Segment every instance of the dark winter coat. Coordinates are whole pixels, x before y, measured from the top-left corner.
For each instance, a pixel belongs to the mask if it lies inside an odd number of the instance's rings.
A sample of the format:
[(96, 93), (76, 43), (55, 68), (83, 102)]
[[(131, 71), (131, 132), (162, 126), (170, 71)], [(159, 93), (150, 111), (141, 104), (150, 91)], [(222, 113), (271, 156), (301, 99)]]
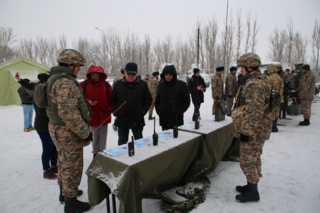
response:
[[(193, 75), (189, 81), (188, 84), (188, 88), (191, 95), (192, 101), (194, 103), (203, 103), (204, 101), (204, 93), (206, 90), (206, 88), (204, 80), (201, 76), (197, 76)], [(205, 90), (204, 91), (198, 90), (198, 86), (203, 86), (201, 87)]]
[(155, 105), (156, 111), (159, 116), (160, 120), (160, 125), (164, 129), (172, 129), (176, 125), (180, 126), (184, 124), (183, 114), (186, 112), (190, 105), (190, 97), (188, 88), (185, 82), (177, 79), (177, 74), (175, 70), (173, 73), (173, 79), (169, 82), (166, 81), (164, 76), (167, 72), (163, 71), (161, 75), (163, 82), (158, 85), (157, 95)]
[(28, 82), (23, 79), (22, 79), (18, 82), (22, 85), (21, 86), (18, 90), (18, 91), (21, 101), (22, 104), (32, 105), (33, 99), (33, 92), (34, 84)]
[[(33, 104), (35, 112), (35, 117), (34, 128), (39, 132), (48, 132), (48, 128), (49, 118), (47, 115), (46, 110), (46, 108), (39, 108), (33, 100)], [(34, 90), (36, 87), (40, 82), (34, 86)]]
[(131, 83), (127, 82), (124, 76), (123, 79), (118, 81), (114, 84), (114, 88), (113, 88), (110, 100), (110, 104), (113, 112), (125, 101), (127, 102), (114, 114), (117, 118), (115, 123), (118, 127), (127, 129), (138, 128), (145, 126), (144, 116), (148, 111), (150, 107), (151, 103), (153, 99), (152, 98), (146, 82), (141, 79), (137, 78), (134, 82)]
[[(107, 118), (107, 121), (102, 125), (106, 125), (111, 122), (111, 108), (109, 100), (110, 100), (112, 89), (111, 85), (107, 82), (106, 81), (108, 89), (107, 91), (104, 83), (107, 78), (107, 76), (102, 67), (93, 65), (91, 65), (88, 70), (87, 74), (86, 75), (88, 81), (87, 84), (85, 94), (87, 102), (89, 102), (89, 100), (93, 101), (97, 101), (97, 103), (94, 107), (89, 104), (90, 108), (93, 113), (91, 115), (91, 119), (89, 123), (88, 122), (89, 126), (98, 126), (100, 125), (100, 121), (102, 122), (106, 120)], [(98, 81), (91, 80), (90, 74), (92, 73), (99, 73), (100, 77)], [(84, 81), (79, 84), (82, 89), (84, 89), (84, 85), (85, 81)]]

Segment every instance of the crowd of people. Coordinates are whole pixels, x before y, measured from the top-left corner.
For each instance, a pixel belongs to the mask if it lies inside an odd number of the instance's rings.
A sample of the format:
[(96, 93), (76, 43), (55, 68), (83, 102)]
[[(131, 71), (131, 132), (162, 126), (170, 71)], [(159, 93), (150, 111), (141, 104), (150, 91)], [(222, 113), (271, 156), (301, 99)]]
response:
[[(143, 129), (145, 125), (144, 117), (148, 112), (148, 119), (153, 120), (153, 109), (159, 117), (159, 123), (163, 130), (168, 130), (184, 124), (184, 114), (190, 106), (190, 96), (194, 106), (193, 121), (200, 118), (200, 108), (205, 99), (206, 86), (199, 69), (194, 68), (193, 75), (187, 83), (178, 79), (176, 69), (173, 64), (165, 66), (161, 73), (155, 71), (144, 79), (139, 78), (138, 64), (129, 61), (120, 71), (120, 75), (114, 79), (112, 87), (106, 80), (107, 75), (101, 66), (91, 65), (87, 71), (86, 80), (79, 84), (76, 79), (81, 67), (85, 65), (86, 61), (83, 55), (76, 50), (66, 49), (61, 52), (57, 60), (58, 66), (51, 68), (50, 72), (38, 75), (39, 83), (33, 84), (27, 79), (20, 79), (18, 72), (16, 78), (21, 85), (19, 91), (24, 113), (24, 132), (33, 130), (31, 119), (34, 106), (36, 114), (34, 126), (41, 140), (43, 148), (42, 159), (44, 173), (43, 177), (47, 179), (57, 179), (60, 190), (59, 201), (65, 204), (65, 212), (85, 212), (91, 208), (90, 204), (77, 200), (77, 196), (81, 195), (82, 191), (78, 189), (83, 171), (83, 148), (91, 143), (92, 147), (93, 159), (97, 153), (106, 149), (108, 130), (108, 125), (111, 121), (111, 113), (116, 117), (112, 128), (118, 132), (118, 145), (122, 145), (128, 142), (129, 131), (131, 130), (135, 140), (143, 138)], [(235, 127), (235, 137), (240, 138), (240, 166), (247, 179), (247, 185), (235, 187), (241, 193), (235, 197), (238, 202), (258, 201), (260, 199), (257, 185), (261, 177), (261, 157), (264, 142), (269, 139), (271, 131), (277, 132), (277, 121), (282, 108), (284, 118), (288, 102), (284, 96), (285, 85), (290, 79), (282, 67), (271, 64), (267, 67), (267, 73), (264, 77), (259, 70), (261, 63), (260, 57), (253, 53), (246, 53), (237, 60), (237, 67), (231, 67), (224, 83), (222, 77), (225, 70), (224, 66), (216, 66), (216, 72), (211, 81), (211, 88), (213, 103), (212, 114), (215, 115), (215, 101), (226, 100), (227, 105), (226, 114), (232, 117)], [(315, 77), (310, 70), (310, 66), (305, 64), (302, 68), (303, 76), (300, 83), (298, 96), (301, 101), (301, 109), (304, 119), (299, 125), (310, 125), (311, 105), (314, 94)], [(46, 83), (45, 97), (46, 108), (39, 108), (34, 100), (33, 93), (40, 83)], [(237, 69), (241, 68), (241, 76), (236, 80)]]

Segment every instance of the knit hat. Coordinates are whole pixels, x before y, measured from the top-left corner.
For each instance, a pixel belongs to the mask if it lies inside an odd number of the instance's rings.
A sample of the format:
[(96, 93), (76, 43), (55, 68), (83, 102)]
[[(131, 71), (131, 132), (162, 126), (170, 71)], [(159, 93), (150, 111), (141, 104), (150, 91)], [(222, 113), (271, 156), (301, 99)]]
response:
[(224, 66), (220, 66), (222, 65), (218, 66), (217, 65), (216, 70), (217, 72), (222, 71), (224, 71)]
[(304, 64), (302, 67), (303, 70), (310, 70), (310, 65), (308, 64)]
[(146, 77), (150, 76), (147, 72)]
[(159, 75), (159, 71), (154, 71), (152, 74), (152, 76), (158, 76)]
[(193, 70), (194, 74), (196, 74), (201, 71), (197, 68), (194, 68)]
[(31, 81), (27, 78), (26, 78), (23, 80), (29, 83)]

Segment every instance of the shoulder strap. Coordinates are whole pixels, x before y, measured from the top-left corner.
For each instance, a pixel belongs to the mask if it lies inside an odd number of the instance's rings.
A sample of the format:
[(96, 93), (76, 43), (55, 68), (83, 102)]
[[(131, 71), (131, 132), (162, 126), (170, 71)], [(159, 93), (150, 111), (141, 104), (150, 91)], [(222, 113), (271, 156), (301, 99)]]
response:
[(86, 89), (88, 81), (88, 79), (86, 79), (84, 83), (84, 86), (83, 91), (85, 95), (86, 93)]

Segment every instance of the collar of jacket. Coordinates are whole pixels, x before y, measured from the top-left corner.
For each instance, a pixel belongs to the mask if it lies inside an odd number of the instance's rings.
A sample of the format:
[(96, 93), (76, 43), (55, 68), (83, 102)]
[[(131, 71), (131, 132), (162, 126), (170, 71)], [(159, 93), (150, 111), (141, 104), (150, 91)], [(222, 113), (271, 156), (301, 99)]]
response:
[(304, 73), (302, 74), (304, 75), (308, 73), (309, 72), (311, 71), (309, 70)]
[(139, 82), (140, 80), (138, 79), (141, 79), (137, 77), (136, 80), (130, 83), (126, 80), (125, 76), (122, 78), (122, 82), (130, 87), (138, 87)]
[(242, 77), (247, 80), (248, 79), (252, 78), (256, 78), (262, 75), (261, 74), (258, 70), (251, 70), (253, 71), (249, 72), (244, 76)]

